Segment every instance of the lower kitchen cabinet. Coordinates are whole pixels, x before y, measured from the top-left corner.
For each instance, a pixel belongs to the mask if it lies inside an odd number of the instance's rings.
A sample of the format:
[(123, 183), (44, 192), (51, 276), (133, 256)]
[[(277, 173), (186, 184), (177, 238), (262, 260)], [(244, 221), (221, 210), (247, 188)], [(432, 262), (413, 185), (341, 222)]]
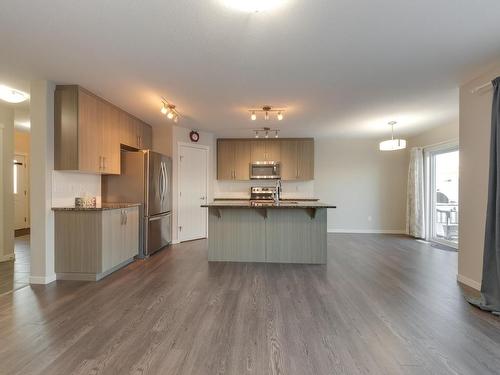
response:
[(97, 281), (133, 261), (139, 250), (139, 206), (96, 210), (55, 209), (55, 267), (57, 279)]

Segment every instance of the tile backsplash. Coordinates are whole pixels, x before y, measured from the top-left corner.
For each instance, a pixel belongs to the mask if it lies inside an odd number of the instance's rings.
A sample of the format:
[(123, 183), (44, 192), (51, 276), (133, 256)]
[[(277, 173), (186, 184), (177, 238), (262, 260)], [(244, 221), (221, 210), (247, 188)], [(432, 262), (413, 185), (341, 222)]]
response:
[[(253, 186), (275, 186), (275, 181), (260, 181), (256, 180), (250, 181), (218, 181), (216, 180), (214, 184), (214, 198), (250, 198), (250, 188)], [(314, 193), (314, 181), (283, 181), (282, 184), (284, 198), (315, 198)]]
[(52, 174), (52, 207), (75, 207), (75, 197), (96, 196), (97, 207), (101, 205), (101, 176), (99, 175), (73, 172), (53, 171)]

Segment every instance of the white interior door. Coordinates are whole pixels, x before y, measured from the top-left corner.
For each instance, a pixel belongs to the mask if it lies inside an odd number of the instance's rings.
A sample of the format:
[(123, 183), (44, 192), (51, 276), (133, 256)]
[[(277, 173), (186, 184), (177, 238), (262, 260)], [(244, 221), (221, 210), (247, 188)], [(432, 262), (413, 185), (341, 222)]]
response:
[(208, 148), (204, 148), (199, 146), (183, 145), (179, 145), (179, 214), (178, 218), (179, 232), (179, 241), (186, 241), (203, 238), (207, 238), (207, 209), (199, 206), (207, 202), (208, 186)]
[(14, 192), (15, 222), (15, 230), (20, 229), (29, 228), (29, 194), (28, 187), (29, 185), (28, 180), (27, 157), (24, 155), (20, 155), (16, 154), (13, 165), (14, 170), (13, 173), (13, 180), (14, 184), (13, 188)]

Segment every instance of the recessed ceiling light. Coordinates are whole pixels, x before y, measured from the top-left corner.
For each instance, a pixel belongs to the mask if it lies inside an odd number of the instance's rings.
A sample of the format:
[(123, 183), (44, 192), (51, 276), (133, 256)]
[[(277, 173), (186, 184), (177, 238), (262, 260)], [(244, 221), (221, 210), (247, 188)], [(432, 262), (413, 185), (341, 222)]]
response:
[(237, 10), (245, 12), (260, 12), (273, 10), (283, 5), (286, 0), (221, 0), (227, 7)]
[(4, 85), (0, 85), (0, 99), (10, 103), (20, 103), (25, 101), (29, 99), (29, 95), (26, 93), (21, 91)]

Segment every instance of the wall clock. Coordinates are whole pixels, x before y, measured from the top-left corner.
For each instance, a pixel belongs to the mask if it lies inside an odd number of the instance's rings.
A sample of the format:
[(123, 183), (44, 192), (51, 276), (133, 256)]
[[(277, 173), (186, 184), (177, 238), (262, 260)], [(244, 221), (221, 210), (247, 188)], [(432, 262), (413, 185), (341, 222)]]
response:
[(194, 131), (191, 131), (189, 135), (191, 141), (194, 142), (198, 142), (200, 137), (198, 132)]

